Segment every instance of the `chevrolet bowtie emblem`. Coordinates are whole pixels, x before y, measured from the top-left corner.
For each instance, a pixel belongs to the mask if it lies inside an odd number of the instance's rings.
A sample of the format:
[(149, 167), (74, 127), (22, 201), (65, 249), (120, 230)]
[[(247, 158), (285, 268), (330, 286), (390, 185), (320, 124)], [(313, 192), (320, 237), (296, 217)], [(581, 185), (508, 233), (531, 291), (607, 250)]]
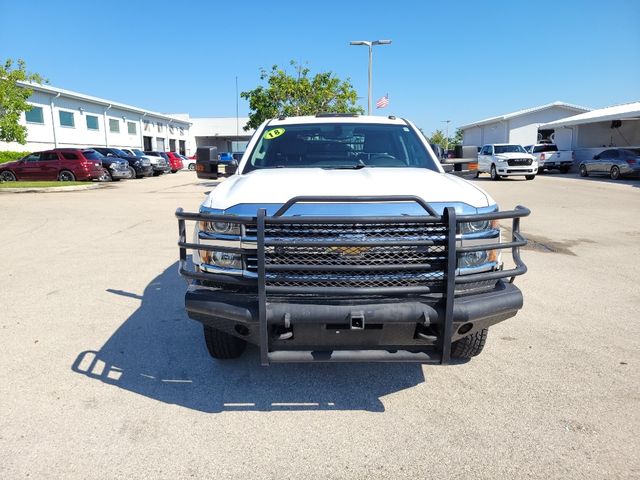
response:
[(360, 255), (370, 249), (370, 247), (346, 246), (336, 246), (328, 248), (328, 253), (338, 253), (342, 255), (349, 256), (355, 256)]

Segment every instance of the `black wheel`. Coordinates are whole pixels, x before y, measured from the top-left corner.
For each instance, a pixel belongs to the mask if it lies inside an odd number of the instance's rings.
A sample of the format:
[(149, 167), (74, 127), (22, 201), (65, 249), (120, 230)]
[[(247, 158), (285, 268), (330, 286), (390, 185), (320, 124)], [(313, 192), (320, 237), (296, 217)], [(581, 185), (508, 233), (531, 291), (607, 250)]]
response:
[(611, 169), (610, 174), (610, 178), (614, 180), (617, 180), (620, 176), (620, 172), (619, 167), (615, 166), (614, 165)]
[(6, 170), (1, 172), (0, 173), (0, 181), (7, 182), (13, 182), (17, 181), (17, 179), (14, 173), (10, 171)]
[(525, 179), (528, 180), (534, 180), (534, 179), (536, 175), (525, 175)]
[(500, 180), (501, 177), (497, 174), (496, 166), (493, 164), (492, 163), (490, 172), (491, 180), (495, 181)]
[(451, 348), (451, 357), (461, 359), (469, 359), (480, 354), (485, 346), (488, 334), (488, 328), (485, 328), (452, 343)]
[(581, 177), (586, 177), (588, 176), (588, 172), (586, 166), (587, 165), (581, 164), (579, 168), (579, 173)]
[(171, 170), (171, 173), (174, 174), (178, 171), (176, 170)]
[(206, 346), (209, 353), (213, 358), (220, 359), (230, 359), (239, 357), (244, 351), (246, 347), (246, 341), (206, 325), (203, 325), (204, 329), (204, 334)]
[(136, 179), (137, 177), (135, 169), (133, 167), (129, 167), (130, 177), (132, 179)]
[(192, 170), (191, 171), (195, 170), (195, 165), (196, 164), (192, 163), (188, 165), (188, 170)]
[(59, 173), (58, 177), (58, 181), (64, 182), (67, 181), (74, 181), (76, 180), (75, 176), (71, 171), (67, 170), (63, 170)]
[(563, 174), (565, 174), (569, 172), (570, 168), (569, 166), (561, 166), (560, 168), (560, 172)]

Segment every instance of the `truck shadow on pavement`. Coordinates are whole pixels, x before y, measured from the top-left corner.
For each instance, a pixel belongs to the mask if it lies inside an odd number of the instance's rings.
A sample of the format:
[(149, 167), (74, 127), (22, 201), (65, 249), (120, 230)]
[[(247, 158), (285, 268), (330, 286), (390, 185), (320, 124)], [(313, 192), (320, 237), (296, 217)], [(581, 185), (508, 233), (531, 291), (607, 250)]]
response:
[(425, 381), (422, 366), (418, 364), (280, 364), (267, 367), (261, 367), (257, 348), (250, 346), (240, 359), (227, 361), (216, 361), (209, 357), (204, 344), (201, 324), (187, 318), (184, 307), (185, 282), (179, 277), (177, 261), (148, 284), (142, 297), (125, 291), (108, 289), (112, 293), (140, 299), (141, 305), (112, 335), (100, 349), (81, 352), (71, 367), (73, 371), (103, 382), (159, 401), (209, 413), (243, 410), (262, 411), (287, 410), (363, 410), (375, 412), (385, 411), (380, 397), (409, 388)]

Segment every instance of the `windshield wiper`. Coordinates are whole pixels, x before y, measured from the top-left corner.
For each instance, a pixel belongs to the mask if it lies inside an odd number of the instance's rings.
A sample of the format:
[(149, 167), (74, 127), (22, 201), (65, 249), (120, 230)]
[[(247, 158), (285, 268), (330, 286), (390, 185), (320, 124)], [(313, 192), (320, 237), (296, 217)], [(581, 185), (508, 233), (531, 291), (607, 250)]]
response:
[(323, 169), (351, 169), (356, 170), (361, 169), (367, 167), (371, 167), (363, 162), (362, 159), (358, 159), (357, 163), (354, 165), (344, 165), (332, 167), (323, 167)]

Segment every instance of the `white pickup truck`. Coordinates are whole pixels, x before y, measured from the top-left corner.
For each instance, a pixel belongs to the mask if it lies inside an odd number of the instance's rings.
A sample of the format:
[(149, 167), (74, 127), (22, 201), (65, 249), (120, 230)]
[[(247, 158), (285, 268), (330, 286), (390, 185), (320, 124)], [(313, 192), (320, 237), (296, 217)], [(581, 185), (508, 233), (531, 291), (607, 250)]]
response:
[(574, 162), (574, 158), (573, 151), (569, 150), (562, 151), (558, 149), (557, 145), (553, 144), (538, 144), (534, 145), (529, 145), (524, 147), (526, 151), (538, 159), (538, 167), (540, 171), (558, 169), (562, 173), (567, 173), (571, 168)]
[[(218, 360), (239, 357), (248, 342), (259, 346), (261, 363), (282, 362), (398, 361), (447, 364), (452, 358), (466, 360), (482, 352), (490, 326), (514, 316), (523, 305), (523, 296), (512, 280), (527, 271), (518, 251), (526, 242), (519, 232), (519, 220), (530, 212), (521, 205), (510, 211), (500, 211), (495, 201), (475, 184), (445, 173), (423, 136), (412, 123), (399, 118), (340, 114), (271, 119), (257, 128), (235, 172), (212, 190), (197, 212), (176, 211), (179, 227), (179, 272), (189, 283), (184, 302), (189, 317), (203, 323), (205, 342), (210, 355)], [(500, 220), (509, 220), (510, 233), (502, 240)], [(501, 252), (511, 252), (513, 267), (504, 266)], [(193, 238), (187, 235), (186, 221), (195, 222)]]

